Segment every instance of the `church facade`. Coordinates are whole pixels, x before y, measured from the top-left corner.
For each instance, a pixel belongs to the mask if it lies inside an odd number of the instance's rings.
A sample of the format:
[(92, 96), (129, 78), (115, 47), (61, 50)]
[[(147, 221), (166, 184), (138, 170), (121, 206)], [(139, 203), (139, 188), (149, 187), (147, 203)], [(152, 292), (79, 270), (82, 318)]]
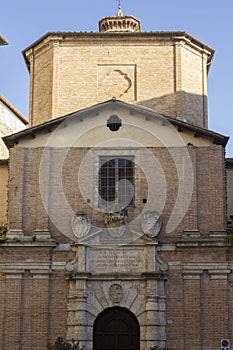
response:
[(0, 283), (2, 294), (0, 305), (0, 347), (5, 350), (46, 349), (47, 343), (61, 336), (68, 341), (77, 340), (84, 349), (93, 350), (121, 349), (148, 350), (156, 347), (173, 349), (218, 350), (221, 339), (232, 339), (233, 305), (232, 272), (233, 266), (232, 247), (225, 239), (227, 222), (225, 168), (225, 148), (228, 138), (208, 129), (207, 101), (207, 76), (214, 52), (211, 48), (184, 32), (166, 32), (144, 33), (140, 31), (140, 21), (131, 16), (123, 16), (119, 8), (118, 16), (101, 19), (98, 33), (48, 33), (25, 50), (23, 54), (30, 73), (30, 128), (3, 138), (10, 152), (8, 200), (8, 232), (0, 247)]

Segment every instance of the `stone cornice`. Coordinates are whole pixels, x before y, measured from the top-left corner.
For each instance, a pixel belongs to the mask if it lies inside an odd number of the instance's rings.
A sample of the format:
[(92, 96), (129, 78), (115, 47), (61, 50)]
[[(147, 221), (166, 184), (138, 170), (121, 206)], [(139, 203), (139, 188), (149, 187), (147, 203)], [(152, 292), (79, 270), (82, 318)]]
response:
[(219, 231), (212, 231), (208, 234), (202, 234), (198, 231), (194, 230), (190, 231), (184, 231), (181, 240), (179, 240), (176, 244), (177, 248), (196, 248), (200, 249), (201, 247), (203, 248), (216, 247), (220, 248), (221, 247), (225, 249), (225, 248), (230, 245), (225, 241), (226, 232), (225, 230)]

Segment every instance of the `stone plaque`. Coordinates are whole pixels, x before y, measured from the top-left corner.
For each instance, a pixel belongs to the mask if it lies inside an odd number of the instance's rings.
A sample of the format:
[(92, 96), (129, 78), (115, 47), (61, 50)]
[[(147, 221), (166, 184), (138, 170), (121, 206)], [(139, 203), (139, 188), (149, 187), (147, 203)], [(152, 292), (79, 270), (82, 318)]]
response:
[(143, 248), (131, 249), (107, 249), (89, 249), (88, 253), (87, 262), (87, 267), (88, 271), (93, 272), (103, 273), (110, 272), (145, 272), (145, 256)]

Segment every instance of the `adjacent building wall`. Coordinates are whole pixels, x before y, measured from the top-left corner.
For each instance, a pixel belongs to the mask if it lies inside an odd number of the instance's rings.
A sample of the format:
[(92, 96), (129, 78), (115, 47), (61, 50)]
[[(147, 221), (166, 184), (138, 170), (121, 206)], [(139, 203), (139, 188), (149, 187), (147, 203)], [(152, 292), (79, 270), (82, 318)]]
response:
[(27, 126), (28, 122), (7, 100), (4, 97), (0, 96), (0, 159), (7, 159), (9, 155), (8, 149), (4, 143), (1, 138), (4, 136), (12, 134), (24, 129)]
[(1, 201), (0, 214), (0, 223), (6, 223), (7, 219), (7, 206), (8, 202), (7, 198), (8, 178), (8, 164), (7, 160), (9, 156), (9, 152), (7, 148), (2, 139), (2, 137), (6, 136), (19, 131), (25, 128), (28, 123), (26, 119), (4, 98), (0, 95), (0, 185), (1, 183), (0, 190), (0, 197)]

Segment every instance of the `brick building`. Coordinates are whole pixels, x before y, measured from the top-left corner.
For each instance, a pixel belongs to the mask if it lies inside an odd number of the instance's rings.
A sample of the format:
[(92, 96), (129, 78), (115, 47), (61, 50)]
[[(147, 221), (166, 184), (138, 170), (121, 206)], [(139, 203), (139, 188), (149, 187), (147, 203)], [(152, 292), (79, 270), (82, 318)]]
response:
[(59, 335), (68, 340), (77, 339), (85, 349), (149, 349), (154, 346), (173, 349), (218, 350), (221, 338), (232, 339), (233, 305), (232, 272), (233, 267), (232, 248), (225, 240), (227, 215), (226, 211), (225, 148), (228, 138), (208, 130), (207, 101), (207, 77), (213, 54), (212, 49), (185, 32), (166, 32), (144, 33), (140, 31), (140, 21), (131, 16), (123, 16), (120, 7), (117, 16), (100, 20), (98, 33), (48, 33), (25, 50), (24, 55), (30, 74), (30, 128), (3, 138), (10, 151), (8, 214), (9, 232), (0, 246), (0, 283), (2, 294), (0, 305), (0, 347), (5, 350), (45, 349), (48, 341), (53, 342)]
[[(9, 153), (7, 148), (2, 140), (2, 137), (19, 131), (23, 129), (28, 125), (28, 121), (24, 118), (22, 114), (17, 111), (4, 97), (0, 95), (0, 185), (1, 183), (0, 190), (0, 200), (1, 204), (0, 209), (0, 226), (6, 224), (7, 218), (7, 195), (8, 173), (8, 161)], [(7, 45), (8, 43), (0, 34), (0, 46)]]

